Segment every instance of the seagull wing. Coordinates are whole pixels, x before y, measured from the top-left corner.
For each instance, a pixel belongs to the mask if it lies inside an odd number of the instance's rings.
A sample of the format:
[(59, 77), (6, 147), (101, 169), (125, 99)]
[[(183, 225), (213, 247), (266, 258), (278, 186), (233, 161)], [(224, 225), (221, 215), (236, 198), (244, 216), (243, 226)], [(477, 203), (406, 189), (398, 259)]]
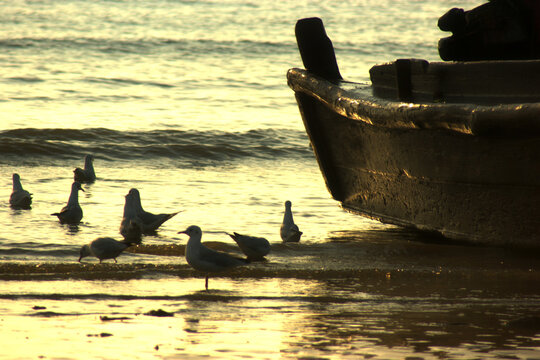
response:
[(204, 246), (201, 246), (200, 250), (200, 254), (199, 261), (207, 263), (210, 267), (214, 267), (216, 269), (213, 271), (218, 271), (223, 270), (237, 266), (243, 265), (248, 263), (247, 260), (230, 255), (226, 253), (216, 251), (208, 248)]

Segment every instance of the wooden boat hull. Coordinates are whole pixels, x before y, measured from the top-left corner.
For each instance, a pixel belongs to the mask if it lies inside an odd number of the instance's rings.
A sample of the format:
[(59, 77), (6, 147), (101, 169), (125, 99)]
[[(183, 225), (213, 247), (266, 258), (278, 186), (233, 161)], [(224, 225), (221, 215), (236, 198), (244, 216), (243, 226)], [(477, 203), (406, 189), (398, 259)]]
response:
[(288, 73), (288, 84), (294, 91), (305, 127), (329, 191), (346, 209), (383, 222), (438, 232), (447, 237), (472, 241), (478, 243), (509, 246), (540, 246), (540, 115), (539, 103), (528, 105), (479, 106), (463, 104), (411, 104), (375, 99), (369, 86), (360, 86), (340, 81), (333, 83), (304, 70), (291, 69)]

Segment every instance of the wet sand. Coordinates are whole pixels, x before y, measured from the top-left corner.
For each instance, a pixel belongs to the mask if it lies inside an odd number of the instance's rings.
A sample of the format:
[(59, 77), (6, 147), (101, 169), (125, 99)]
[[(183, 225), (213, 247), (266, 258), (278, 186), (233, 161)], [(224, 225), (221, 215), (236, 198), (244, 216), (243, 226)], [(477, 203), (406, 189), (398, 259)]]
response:
[[(424, 235), (406, 230), (390, 228), (384, 231), (339, 232), (320, 243), (275, 244), (266, 262), (259, 262), (210, 278), (210, 290), (205, 292), (203, 275), (191, 269), (182, 257), (183, 245), (146, 245), (136, 248), (117, 263), (79, 263), (0, 264), (1, 287), (0, 306), (4, 311), (2, 325), (9, 337), (9, 345), (0, 352), (6, 358), (22, 358), (42, 356), (46, 358), (102, 358), (128, 356), (138, 358), (253, 358), (262, 359), (285, 358), (359, 358), (528, 359), (540, 357), (540, 277), (538, 273), (540, 262), (537, 251), (511, 250), (450, 243), (429, 243)], [(134, 261), (130, 258), (143, 253), (169, 257), (169, 262)], [(209, 246), (233, 252), (234, 245), (210, 241)]]

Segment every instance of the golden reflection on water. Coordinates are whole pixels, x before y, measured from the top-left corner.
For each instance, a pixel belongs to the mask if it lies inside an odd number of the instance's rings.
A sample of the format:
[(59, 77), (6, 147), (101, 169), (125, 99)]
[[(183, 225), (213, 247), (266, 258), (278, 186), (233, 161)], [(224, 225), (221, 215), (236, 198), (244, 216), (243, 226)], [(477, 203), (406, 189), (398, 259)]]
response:
[[(1, 300), (0, 307), (5, 314), (1, 320), (4, 333), (9, 335), (3, 338), (0, 353), (11, 358), (61, 357), (68, 358), (128, 358), (145, 358), (150, 355), (168, 356), (226, 358), (240, 354), (250, 355), (256, 358), (281, 358), (280, 350), (287, 346), (288, 330), (298, 324), (304, 316), (296, 301), (280, 300), (289, 296), (292, 288), (301, 293), (309, 292), (312, 282), (275, 280), (243, 283), (224, 279), (215, 279), (212, 284), (214, 289), (208, 291), (201, 290), (203, 283), (201, 279), (183, 280), (169, 279), (165, 280), (103, 281), (54, 281), (46, 283), (18, 282), (2, 283), (3, 290), (20, 294), (42, 294), (53, 287), (58, 294), (88, 294), (89, 298), (81, 299), (48, 300), (27, 298), (12, 300)], [(133, 293), (140, 295), (138, 300), (99, 299), (100, 294), (120, 295)], [(155, 317), (144, 315), (149, 311), (157, 308), (173, 313), (173, 317)], [(256, 290), (257, 297), (244, 296), (253, 292), (243, 289), (246, 285)], [(164, 300), (148, 300), (144, 297), (163, 294)], [(102, 316), (121, 320), (101, 321)], [(171, 300), (164, 299), (171, 295)]]
[[(325, 241), (294, 244), (274, 244), (267, 262), (257, 262), (210, 279), (210, 291), (204, 291), (204, 276), (189, 267), (182, 255), (184, 244), (146, 244), (121, 258), (119, 264), (90, 262), (0, 263), (0, 297), (1, 325), (6, 335), (1, 339), (0, 357), (17, 358), (53, 357), (58, 358), (108, 358), (112, 357), (205, 358), (222, 359), (251, 357), (265, 359), (288, 358), (338, 358), (343, 359), (376, 358), (390, 359), (407, 357), (465, 359), (475, 358), (496, 359), (503, 357), (530, 358), (540, 349), (539, 328), (534, 321), (540, 319), (538, 288), (538, 258), (534, 253), (442, 243), (437, 245), (421, 242), (416, 234), (397, 229), (336, 232)], [(152, 310), (162, 310), (173, 315), (168, 318), (145, 315)], [(232, 244), (209, 241), (221, 250), (231, 250)], [(130, 261), (144, 255), (144, 261)]]
[[(1, 281), (0, 286), (3, 336), (1, 341), (0, 356), (11, 358), (126, 358), (147, 358), (154, 355), (160, 358), (202, 358), (225, 359), (250, 357), (260, 359), (295, 358), (404, 358), (408, 356), (455, 358), (498, 358), (513, 354), (518, 358), (531, 357), (540, 346), (536, 328), (526, 321), (534, 321), (535, 296), (512, 299), (500, 294), (490, 294), (465, 290), (438, 294), (418, 289), (406, 290), (417, 280), (424, 284), (428, 278), (439, 283), (439, 275), (409, 278), (400, 274), (387, 280), (384, 274), (373, 275), (371, 279), (366, 274), (361, 278), (322, 279), (266, 278), (211, 278), (211, 290), (204, 291), (204, 278), (183, 278), (161, 275), (147, 275), (141, 279), (123, 280), (106, 280)], [(153, 310), (162, 310), (174, 316), (160, 317), (146, 315)], [(455, 280), (450, 277), (443, 281), (452, 288)], [(513, 321), (524, 317), (523, 323)]]

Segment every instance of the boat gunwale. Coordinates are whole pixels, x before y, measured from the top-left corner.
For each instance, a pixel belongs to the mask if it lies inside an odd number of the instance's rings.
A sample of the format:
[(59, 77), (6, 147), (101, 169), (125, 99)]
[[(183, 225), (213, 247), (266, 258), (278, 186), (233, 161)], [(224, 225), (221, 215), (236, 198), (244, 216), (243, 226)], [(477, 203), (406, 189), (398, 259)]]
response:
[(491, 105), (483, 105), (463, 103), (410, 103), (399, 101), (393, 101), (375, 97), (371, 93), (371, 83), (359, 83), (341, 80), (332, 82), (303, 69), (297, 68), (292, 68), (287, 71), (288, 86), (296, 92), (304, 93), (319, 100), (335, 112), (347, 118), (361, 121), (371, 125), (393, 128), (406, 129), (437, 129), (456, 132), (469, 135), (503, 136), (520, 137), (540, 136), (540, 103), (514, 103)]

